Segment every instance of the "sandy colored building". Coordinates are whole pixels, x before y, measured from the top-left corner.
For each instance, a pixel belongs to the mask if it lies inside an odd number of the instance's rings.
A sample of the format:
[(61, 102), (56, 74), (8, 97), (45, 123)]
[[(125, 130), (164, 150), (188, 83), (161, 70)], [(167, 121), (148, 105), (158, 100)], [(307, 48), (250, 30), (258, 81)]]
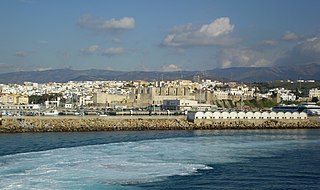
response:
[(128, 95), (120, 95), (104, 93), (94, 93), (93, 96), (92, 101), (93, 99), (93, 104), (98, 105), (102, 105), (106, 107), (113, 107), (119, 105), (127, 105), (128, 99), (129, 99)]
[(29, 99), (27, 95), (11, 94), (0, 94), (0, 102), (1, 104), (5, 104), (22, 105), (22, 104), (24, 105), (29, 103)]
[(178, 100), (180, 99), (195, 100), (195, 95), (191, 92), (193, 91), (190, 87), (186, 86), (167, 86), (163, 87), (142, 87), (134, 89), (133, 90), (131, 94), (129, 95), (128, 106), (133, 107), (144, 107), (150, 105), (159, 105), (159, 106), (163, 104), (163, 100)]

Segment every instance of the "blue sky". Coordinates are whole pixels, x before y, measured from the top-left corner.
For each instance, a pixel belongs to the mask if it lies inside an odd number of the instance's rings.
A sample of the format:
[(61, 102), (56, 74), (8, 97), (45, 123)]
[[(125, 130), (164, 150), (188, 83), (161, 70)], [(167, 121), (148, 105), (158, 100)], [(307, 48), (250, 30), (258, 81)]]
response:
[(85, 69), (104, 69), (128, 71), (136, 70), (151, 71), (204, 70), (218, 68), (238, 67), (283, 66), (308, 64), (313, 62), (320, 63), (320, 10), (320, 1), (315, 0), (210, 0), (92, 0), (1, 0), (0, 4), (0, 45), (0, 73), (31, 70), (42, 70), (68, 68), (80, 70)]

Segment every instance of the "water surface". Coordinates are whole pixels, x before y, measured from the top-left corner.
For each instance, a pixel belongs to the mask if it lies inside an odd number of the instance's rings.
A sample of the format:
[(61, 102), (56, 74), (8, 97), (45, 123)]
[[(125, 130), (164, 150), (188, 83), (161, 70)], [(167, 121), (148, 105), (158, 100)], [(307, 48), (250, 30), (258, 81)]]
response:
[(0, 134), (0, 189), (7, 189), (320, 189), (320, 167), (318, 163), (320, 159), (320, 130), (314, 129), (310, 130), (255, 130), (235, 131), (231, 130), (221, 131), (151, 131), (129, 132), (100, 132), (78, 133), (40, 133), (18, 134)]

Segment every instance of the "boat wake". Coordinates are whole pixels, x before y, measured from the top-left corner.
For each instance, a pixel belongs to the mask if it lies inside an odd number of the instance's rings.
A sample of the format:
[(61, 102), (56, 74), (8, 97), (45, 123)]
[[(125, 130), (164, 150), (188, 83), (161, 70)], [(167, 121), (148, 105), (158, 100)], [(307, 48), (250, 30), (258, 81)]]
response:
[(131, 184), (137, 184), (160, 181), (172, 176), (196, 175), (199, 170), (215, 169), (209, 166), (219, 163), (241, 162), (246, 161), (244, 157), (253, 156), (256, 154), (268, 156), (268, 152), (261, 152), (265, 147), (285, 147), (281, 142), (281, 146), (276, 141), (268, 142), (261, 141), (262, 144), (252, 143), (244, 139), (236, 139), (236, 141), (210, 136), (212, 137), (174, 138), (115, 143), (67, 148), (62, 148), (44, 151), (23, 153), (3, 156), (0, 157), (0, 189), (76, 189), (111, 188), (116, 189), (121, 187), (121, 189), (126, 188)]

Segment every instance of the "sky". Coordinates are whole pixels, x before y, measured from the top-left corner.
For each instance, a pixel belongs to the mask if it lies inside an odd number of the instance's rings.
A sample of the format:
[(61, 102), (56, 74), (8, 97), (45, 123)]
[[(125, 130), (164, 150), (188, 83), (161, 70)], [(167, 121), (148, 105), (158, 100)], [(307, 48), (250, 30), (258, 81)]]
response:
[(243, 67), (255, 67), (304, 65), (310, 63), (320, 63), (320, 0), (189, 0), (0, 0), (0, 73), (23, 71), (37, 71), (68, 68), (77, 70), (92, 69), (99, 69), (125, 71), (153, 71), (208, 70), (216, 68)]

